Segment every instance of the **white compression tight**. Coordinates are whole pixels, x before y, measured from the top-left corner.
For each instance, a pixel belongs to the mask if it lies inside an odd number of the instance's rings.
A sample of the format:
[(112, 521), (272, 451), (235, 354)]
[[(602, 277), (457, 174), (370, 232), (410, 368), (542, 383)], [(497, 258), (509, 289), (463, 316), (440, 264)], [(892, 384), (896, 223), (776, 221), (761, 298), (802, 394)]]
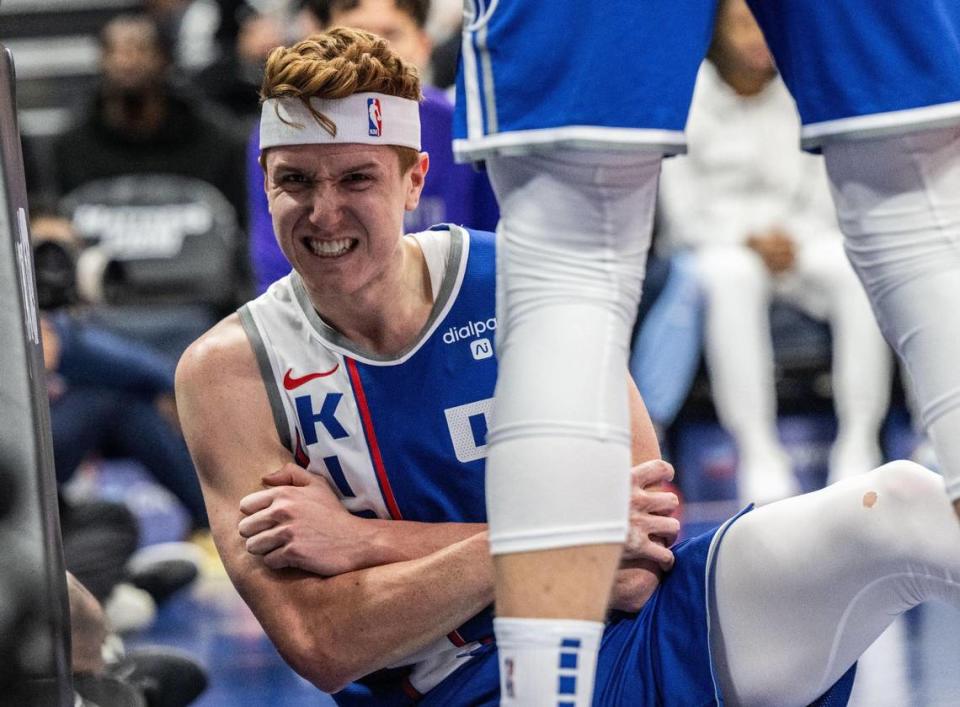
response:
[(885, 338), (903, 359), (913, 383), (924, 426), (934, 446), (947, 483), (947, 495), (956, 500), (960, 495), (960, 312), (960, 126), (886, 138), (840, 142), (823, 147), (840, 223), (845, 236), (848, 256), (865, 287)]
[(838, 679), (898, 615), (925, 600), (939, 598), (960, 607), (960, 525), (944, 493), (942, 478), (918, 465), (900, 460), (818, 491), (765, 506), (743, 516), (730, 527), (717, 552), (711, 620), (711, 645), (717, 672), (727, 705), (808, 705)]
[(491, 159), (487, 167), (502, 210), (498, 234), (498, 314), (497, 347), (499, 371), (489, 442), (486, 482), (492, 553), (501, 554), (593, 544), (623, 542), (626, 534), (629, 488), (630, 440), (625, 379), (630, 334), (637, 309), (649, 244), (661, 155), (581, 150)]

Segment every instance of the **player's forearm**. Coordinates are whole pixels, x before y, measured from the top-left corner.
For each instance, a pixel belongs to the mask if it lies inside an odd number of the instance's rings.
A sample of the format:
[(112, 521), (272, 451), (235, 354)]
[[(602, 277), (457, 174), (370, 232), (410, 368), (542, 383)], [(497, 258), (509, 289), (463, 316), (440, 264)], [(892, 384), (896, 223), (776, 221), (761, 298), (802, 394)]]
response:
[(409, 521), (374, 520), (364, 521), (370, 531), (366, 542), (367, 551), (364, 555), (364, 568), (419, 559), (486, 531), (487, 525), (483, 523), (428, 523)]
[[(420, 559), (356, 571), (325, 579), (304, 577), (299, 601), (288, 605), (285, 616), (275, 615), (262, 621), (282, 653), (299, 672), (326, 691), (336, 691), (357, 678), (388, 666), (394, 665), (446, 635), (493, 602), (493, 572), (486, 535), (476, 534), (467, 539)], [(290, 631), (293, 616), (298, 630)]]
[(350, 599), (340, 603), (340, 620), (334, 624), (335, 643), (342, 643), (341, 655), (350, 655), (352, 667), (346, 679), (352, 680), (384, 667), (394, 664), (446, 635), (492, 603), (494, 598), (493, 568), (490, 559), (486, 533), (479, 534), (419, 559), (380, 567), (335, 578), (348, 587)]

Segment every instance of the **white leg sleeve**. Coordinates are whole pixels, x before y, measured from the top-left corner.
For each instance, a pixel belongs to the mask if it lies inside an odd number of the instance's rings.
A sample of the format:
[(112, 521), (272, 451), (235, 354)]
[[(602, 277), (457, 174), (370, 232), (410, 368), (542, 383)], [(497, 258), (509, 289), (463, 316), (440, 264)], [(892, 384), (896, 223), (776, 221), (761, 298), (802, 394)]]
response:
[(823, 490), (756, 509), (733, 524), (717, 549), (711, 617), (711, 644), (720, 683), (729, 705), (807, 705), (836, 681), (899, 614), (924, 601), (936, 598), (960, 606), (960, 525), (943, 491), (942, 478), (912, 462), (899, 461), (837, 483)]
[(489, 160), (488, 168), (501, 208), (498, 256), (498, 380), (489, 439), (486, 485), (491, 547), (494, 554), (624, 541), (627, 525), (630, 456), (626, 388), (628, 344), (644, 276), (661, 156), (642, 153), (615, 154), (591, 151), (570, 151), (518, 158), (506, 157)]
[(905, 362), (914, 387), (925, 427), (937, 452), (951, 498), (960, 497), (960, 318), (960, 190), (960, 128), (955, 127), (888, 138), (834, 143), (824, 147), (824, 151), (847, 253), (867, 292), (884, 336)]

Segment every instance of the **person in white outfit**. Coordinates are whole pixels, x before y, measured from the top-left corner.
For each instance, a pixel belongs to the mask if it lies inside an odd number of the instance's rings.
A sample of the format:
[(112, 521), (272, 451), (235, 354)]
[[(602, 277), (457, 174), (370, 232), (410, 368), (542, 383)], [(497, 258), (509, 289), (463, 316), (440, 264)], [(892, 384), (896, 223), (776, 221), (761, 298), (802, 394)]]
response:
[(661, 180), (661, 202), (667, 246), (694, 250), (707, 304), (705, 347), (715, 406), (720, 422), (734, 436), (739, 452), (738, 481), (740, 498), (761, 503), (794, 494), (799, 490), (787, 455), (777, 435), (773, 353), (769, 320), (771, 299), (783, 299), (818, 320), (829, 322), (833, 346), (833, 393), (839, 430), (829, 460), (830, 481), (874, 468), (882, 461), (877, 435), (887, 409), (891, 376), (891, 354), (874, 320), (867, 299), (845, 255), (822, 158), (799, 151), (800, 123), (793, 100), (777, 73), (760, 30), (744, 4), (734, 3), (720, 20), (711, 50), (700, 70), (687, 127), (688, 155), (664, 161)]

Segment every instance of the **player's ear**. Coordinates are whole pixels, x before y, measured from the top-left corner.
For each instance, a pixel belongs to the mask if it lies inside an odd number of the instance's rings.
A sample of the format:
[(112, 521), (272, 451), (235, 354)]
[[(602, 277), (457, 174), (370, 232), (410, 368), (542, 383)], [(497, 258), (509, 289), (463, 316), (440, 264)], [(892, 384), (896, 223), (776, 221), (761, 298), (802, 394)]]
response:
[(425, 178), (429, 169), (429, 155), (425, 152), (420, 152), (417, 160), (408, 173), (409, 180), (405, 202), (405, 210), (412, 211), (417, 208), (425, 182)]

